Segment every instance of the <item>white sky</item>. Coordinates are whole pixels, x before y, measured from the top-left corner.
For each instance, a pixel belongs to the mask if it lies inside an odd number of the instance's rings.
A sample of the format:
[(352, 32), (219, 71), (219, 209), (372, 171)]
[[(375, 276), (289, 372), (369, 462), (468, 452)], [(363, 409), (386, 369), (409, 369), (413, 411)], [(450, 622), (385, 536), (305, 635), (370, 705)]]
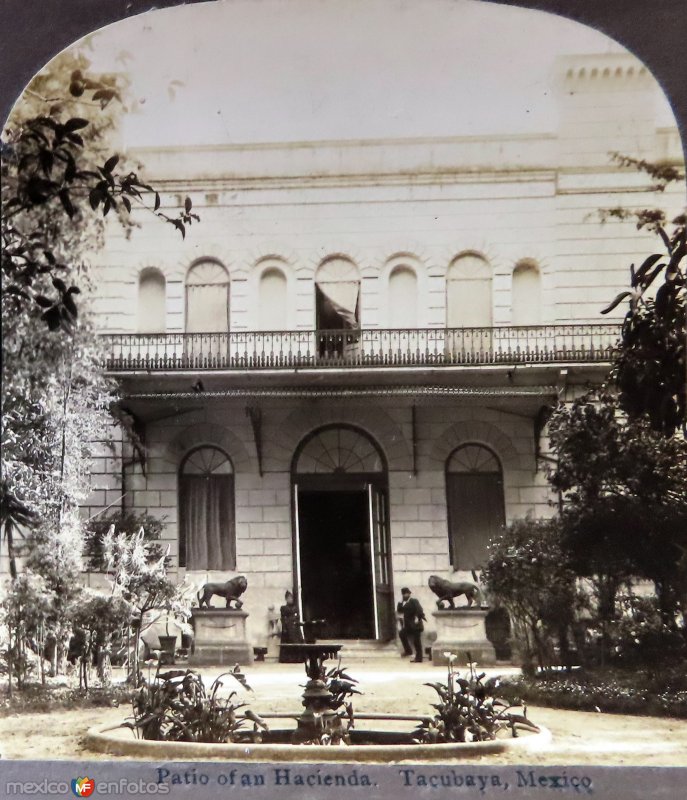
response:
[[(599, 32), (553, 15), (470, 0), (222, 0), (218, 2), (154, 11), (104, 28), (93, 39), (93, 51), (88, 53), (95, 71), (129, 71), (139, 110), (126, 118), (126, 141), (137, 146), (461, 135), (550, 131), (555, 127), (555, 109), (552, 97), (553, 62), (558, 54), (623, 52), (622, 48)], [(167, 90), (172, 80), (183, 82), (172, 100)], [(663, 114), (668, 125), (673, 120), (668, 108)]]

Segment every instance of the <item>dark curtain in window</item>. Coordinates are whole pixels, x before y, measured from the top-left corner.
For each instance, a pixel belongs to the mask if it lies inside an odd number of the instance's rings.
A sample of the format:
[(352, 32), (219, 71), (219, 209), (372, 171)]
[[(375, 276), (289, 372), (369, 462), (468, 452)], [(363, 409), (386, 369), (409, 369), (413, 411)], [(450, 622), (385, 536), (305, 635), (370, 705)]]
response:
[(190, 570), (230, 570), (236, 567), (235, 549), (233, 483), (233, 475), (182, 475), (180, 481), (181, 538), (180, 545), (180, 564)]
[(447, 494), (452, 562), (455, 569), (468, 570), (482, 568), (489, 557), (487, 547), (489, 540), (501, 532), (505, 520), (503, 490), (501, 476), (497, 474), (481, 473), (448, 473), (447, 478)]

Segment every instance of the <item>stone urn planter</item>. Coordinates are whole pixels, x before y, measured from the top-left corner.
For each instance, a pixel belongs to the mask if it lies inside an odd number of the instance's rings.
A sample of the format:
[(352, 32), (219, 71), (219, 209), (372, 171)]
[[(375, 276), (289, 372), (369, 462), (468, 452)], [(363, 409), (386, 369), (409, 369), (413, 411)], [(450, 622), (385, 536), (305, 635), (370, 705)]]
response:
[(168, 664), (175, 664), (175, 658), (177, 635), (160, 635), (159, 639), (161, 654), (161, 663)]

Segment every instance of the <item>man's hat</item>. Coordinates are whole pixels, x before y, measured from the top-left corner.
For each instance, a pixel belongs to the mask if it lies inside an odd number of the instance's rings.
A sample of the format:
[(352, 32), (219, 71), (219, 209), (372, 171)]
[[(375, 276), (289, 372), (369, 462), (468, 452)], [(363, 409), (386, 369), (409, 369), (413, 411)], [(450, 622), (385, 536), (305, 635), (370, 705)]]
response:
[(411, 594), (411, 590), (409, 588), (405, 587), (404, 586), (401, 590), (401, 593), (404, 594), (406, 593)]

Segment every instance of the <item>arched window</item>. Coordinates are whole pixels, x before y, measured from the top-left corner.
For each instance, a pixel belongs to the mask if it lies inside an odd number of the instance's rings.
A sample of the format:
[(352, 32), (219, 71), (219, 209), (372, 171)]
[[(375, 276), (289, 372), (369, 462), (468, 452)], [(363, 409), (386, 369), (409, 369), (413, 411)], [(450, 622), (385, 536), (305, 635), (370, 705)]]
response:
[(319, 266), (315, 278), (316, 302), (316, 328), (331, 330), (358, 328), (360, 320), (360, 276), (357, 266), (346, 258), (331, 258)]
[(473, 254), (465, 254), (455, 259), (448, 268), (446, 292), (447, 328), (488, 327), (492, 326), (492, 271), (486, 260), (480, 256)]
[(418, 328), (418, 285), (417, 276), (414, 270), (407, 266), (402, 265), (394, 268), (389, 277), (389, 291), (388, 295), (389, 311), (389, 328)]
[(522, 261), (517, 264), (513, 272), (512, 281), (512, 324), (518, 326), (532, 326), (541, 324), (541, 281), (539, 269), (535, 263), (530, 261)]
[(480, 444), (473, 443), (463, 445), (454, 451), (446, 462), (446, 482), (450, 556), (454, 569), (471, 570), (483, 567), (488, 557), (487, 547), (490, 540), (500, 533), (505, 523), (505, 517), (502, 470), (499, 460), (491, 450)]
[(229, 277), (225, 268), (218, 261), (200, 261), (190, 268), (186, 280), (186, 333), (226, 333), (229, 329)]
[(234, 481), (233, 468), (229, 457), (219, 448), (212, 446), (201, 446), (187, 454), (181, 465), (179, 476), (179, 505), (180, 519), (179, 566), (191, 570), (233, 570), (236, 566), (234, 497)]
[(285, 330), (288, 326), (287, 318), (288, 314), (287, 280), (284, 274), (279, 268), (267, 268), (261, 275), (259, 285), (259, 307), (258, 312), (259, 330), (263, 331), (276, 330)]
[(359, 349), (359, 337), (335, 333), (340, 330), (358, 330), (360, 326), (360, 276), (357, 266), (346, 258), (331, 258), (320, 265), (315, 276), (315, 293), (316, 325), (317, 331), (333, 331), (328, 334), (320, 334), (318, 345), (319, 357), (327, 359), (353, 356)]
[(146, 268), (140, 273), (138, 287), (138, 332), (143, 333), (163, 333), (166, 329), (166, 283), (164, 275), (157, 268)]
[(320, 429), (304, 442), (295, 459), (294, 472), (300, 474), (336, 473), (341, 474), (382, 472), (384, 468), (382, 457), (376, 446), (368, 436), (355, 429), (342, 426), (331, 426)]

